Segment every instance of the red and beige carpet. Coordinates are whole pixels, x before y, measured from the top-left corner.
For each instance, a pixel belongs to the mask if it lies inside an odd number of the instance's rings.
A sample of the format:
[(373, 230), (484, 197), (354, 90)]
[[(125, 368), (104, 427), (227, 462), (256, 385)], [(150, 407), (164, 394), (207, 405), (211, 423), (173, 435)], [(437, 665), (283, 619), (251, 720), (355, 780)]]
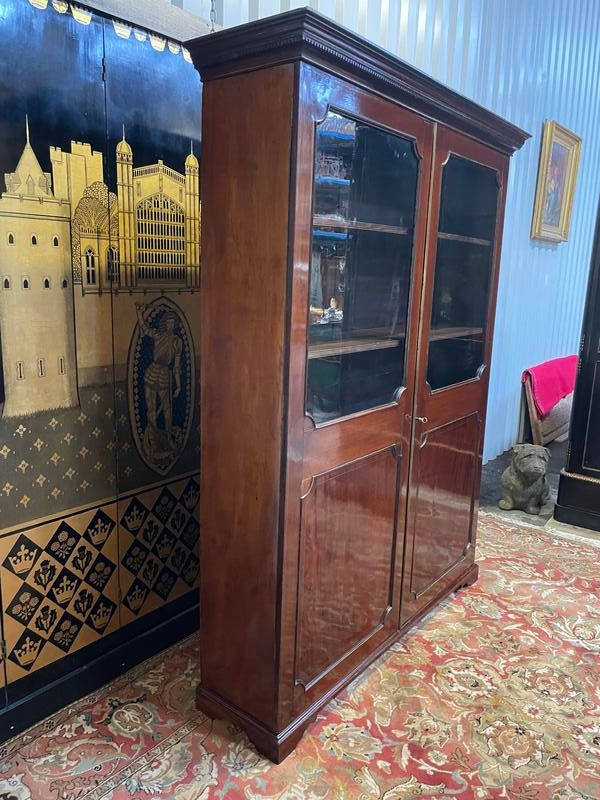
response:
[(220, 721), (213, 722), (194, 710), (196, 638), (188, 639), (0, 748), (0, 800), (204, 800), (212, 797), (221, 800), (409, 800), (414, 797), (495, 800), (598, 800), (600, 791), (600, 549), (584, 541), (553, 538), (542, 530), (511, 525), (490, 516), (480, 520), (479, 557), (482, 570), (479, 583), (443, 604), (327, 707), (290, 757), (277, 767), (260, 758), (238, 730)]

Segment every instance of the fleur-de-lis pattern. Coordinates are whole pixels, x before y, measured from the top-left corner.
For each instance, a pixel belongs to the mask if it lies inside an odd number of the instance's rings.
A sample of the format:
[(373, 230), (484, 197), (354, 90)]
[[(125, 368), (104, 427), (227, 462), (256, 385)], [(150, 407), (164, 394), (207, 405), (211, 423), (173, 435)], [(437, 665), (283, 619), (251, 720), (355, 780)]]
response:
[[(0, 55), (3, 66), (29, 59), (32, 41), (60, 44), (44, 48), (45, 70), (27, 70), (20, 89), (27, 102), (19, 110), (13, 104), (14, 86), (5, 80), (0, 88), (0, 104), (14, 107), (8, 137), (16, 147), (6, 148), (2, 182), (4, 218), (15, 211), (14, 234), (2, 233), (5, 247), (10, 237), (13, 290), (18, 290), (36, 246), (37, 277), (29, 275), (31, 291), (2, 302), (1, 337), (5, 360), (0, 422), (0, 617), (2, 648), (0, 659), (0, 710), (39, 685), (29, 679), (33, 673), (51, 664), (48, 681), (62, 675), (55, 663), (63, 659), (64, 671), (85, 662), (85, 657), (71, 658), (75, 651), (113, 633), (121, 623), (119, 572), (127, 573), (122, 595), (130, 588), (132, 575), (119, 562), (131, 544), (131, 536), (120, 549), (117, 498), (127, 504), (149, 487), (168, 486), (177, 504), (199, 462), (199, 372), (195, 357), (199, 318), (196, 312), (199, 254), (177, 269), (151, 269), (148, 282), (135, 271), (144, 258), (126, 266), (119, 238), (118, 199), (125, 195), (112, 179), (118, 158), (106, 118), (103, 92), (107, 87), (95, 66), (110, 59), (112, 87), (127, 81), (133, 47), (144, 62), (148, 36), (95, 13), (78, 10), (62, 0), (9, 1), (3, 19), (14, 34)], [(190, 76), (198, 99), (200, 86), (188, 52), (185, 60), (180, 45), (152, 35), (149, 70), (165, 71), (152, 62), (156, 51), (178, 52), (177, 66), (160, 85), (170, 103), (159, 103), (161, 122), (132, 127), (131, 116), (145, 111), (142, 95), (113, 107), (114, 120), (127, 126), (136, 167), (147, 167), (138, 176), (135, 193), (142, 187), (144, 199), (157, 197), (153, 164), (166, 158), (159, 182), (176, 208), (185, 212), (185, 229), (198, 235), (199, 196), (191, 204), (184, 202), (197, 187), (197, 168), (185, 171), (192, 157), (186, 144), (177, 155), (166, 143), (164, 132), (185, 132), (200, 115), (199, 105), (189, 103), (179, 73)], [(178, 318), (176, 334), (185, 345), (171, 365), (171, 414), (157, 408), (162, 442), (151, 440), (146, 402), (152, 381), (145, 378), (149, 364), (161, 361), (161, 344), (145, 334), (135, 309), (144, 303), (146, 320), (159, 337), (173, 315)], [(47, 92), (48, 76), (56, 74), (53, 63), (70, 75), (70, 94), (85, 97), (86, 141), (80, 143), (68, 114), (56, 116), (57, 91)], [(107, 239), (97, 252), (94, 286), (87, 285), (81, 268), (82, 242), (90, 228)], [(115, 283), (105, 270), (110, 238), (122, 272)], [(151, 602), (162, 605), (190, 588), (180, 578), (164, 601), (155, 593)], [(145, 573), (155, 582), (165, 566), (154, 554)], [(16, 148), (29, 150), (35, 166), (25, 175)], [(119, 289), (130, 268), (138, 278), (132, 292)], [(164, 518), (150, 541), (139, 540), (149, 553), (168, 520)], [(25, 678), (22, 687), (3, 695), (6, 677), (11, 684)], [(31, 199), (47, 192), (52, 202), (40, 205)], [(49, 151), (64, 148), (50, 170)], [(35, 330), (43, 330), (46, 341), (35, 344)], [(167, 464), (160, 455), (165, 443), (171, 452)], [(0, 797), (13, 788), (5, 786), (0, 775)], [(165, 246), (170, 247), (166, 237), (176, 229), (163, 227)], [(147, 449), (137, 428), (148, 431)], [(134, 208), (130, 207), (134, 229), (139, 228)], [(158, 458), (144, 458), (148, 448)]]
[[(111, 383), (98, 388), (79, 387), (80, 408), (64, 409), (60, 413), (42, 412), (29, 419), (21, 436), (14, 434), (17, 427), (14, 420), (0, 418), (0, 461), (4, 475), (11, 477), (0, 482), (0, 517), (3, 526), (26, 525), (31, 519), (64, 512), (84, 504), (115, 496), (115, 484), (119, 485), (120, 490), (134, 490), (141, 485), (153, 483), (158, 476), (141, 462), (130, 431), (126, 386), (120, 385), (116, 393)], [(191, 434), (177, 465), (180, 474), (197, 469), (199, 419), (197, 410)], [(165, 515), (169, 516), (174, 508), (165, 503)], [(119, 473), (114, 454), (118, 448)], [(190, 512), (184, 496), (181, 503)], [(115, 403), (117, 407), (114, 416), (106, 414), (113, 411)], [(117, 425), (117, 441), (115, 441), (115, 421)], [(195, 506), (193, 493), (190, 501)]]

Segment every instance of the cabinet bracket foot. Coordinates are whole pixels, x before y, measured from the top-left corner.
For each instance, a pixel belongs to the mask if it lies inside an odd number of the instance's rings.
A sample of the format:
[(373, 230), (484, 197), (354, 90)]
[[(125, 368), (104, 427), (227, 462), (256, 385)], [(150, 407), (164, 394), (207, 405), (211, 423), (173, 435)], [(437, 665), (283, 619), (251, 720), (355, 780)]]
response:
[(478, 580), (479, 572), (479, 567), (477, 563), (474, 563), (468, 571), (456, 586), (455, 589), (456, 592), (473, 584)]

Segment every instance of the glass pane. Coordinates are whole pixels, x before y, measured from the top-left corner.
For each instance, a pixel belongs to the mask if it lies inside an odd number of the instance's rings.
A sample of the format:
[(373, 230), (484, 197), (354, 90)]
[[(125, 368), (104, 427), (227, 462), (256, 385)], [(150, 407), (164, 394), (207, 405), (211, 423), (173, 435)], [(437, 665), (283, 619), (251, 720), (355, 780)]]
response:
[(404, 382), (404, 361), (418, 169), (418, 162), (411, 140), (378, 129), (329, 111), (326, 119), (316, 127), (313, 235), (310, 284), (306, 410), (319, 423), (391, 402)]
[(495, 170), (453, 155), (444, 166), (443, 171), (428, 362), (428, 382), (433, 390), (455, 384), (475, 377), (483, 359), (497, 208), (498, 189)]

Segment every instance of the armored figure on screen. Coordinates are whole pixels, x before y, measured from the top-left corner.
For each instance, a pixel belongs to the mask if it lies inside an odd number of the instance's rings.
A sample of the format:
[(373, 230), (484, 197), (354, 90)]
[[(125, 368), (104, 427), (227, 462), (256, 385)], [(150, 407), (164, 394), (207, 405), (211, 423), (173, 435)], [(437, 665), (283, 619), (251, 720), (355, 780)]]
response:
[[(181, 391), (181, 357), (183, 345), (181, 337), (176, 334), (177, 317), (175, 313), (167, 310), (161, 317), (157, 326), (149, 325), (144, 318), (145, 305), (136, 304), (138, 321), (141, 334), (153, 339), (152, 361), (144, 371), (143, 380), (143, 387), (147, 416), (147, 423), (143, 436), (143, 446), (149, 459), (153, 462), (159, 462), (165, 458), (170, 459), (180, 446), (181, 433), (179, 429), (173, 427), (173, 403)], [(159, 423), (162, 415), (162, 425)]]

